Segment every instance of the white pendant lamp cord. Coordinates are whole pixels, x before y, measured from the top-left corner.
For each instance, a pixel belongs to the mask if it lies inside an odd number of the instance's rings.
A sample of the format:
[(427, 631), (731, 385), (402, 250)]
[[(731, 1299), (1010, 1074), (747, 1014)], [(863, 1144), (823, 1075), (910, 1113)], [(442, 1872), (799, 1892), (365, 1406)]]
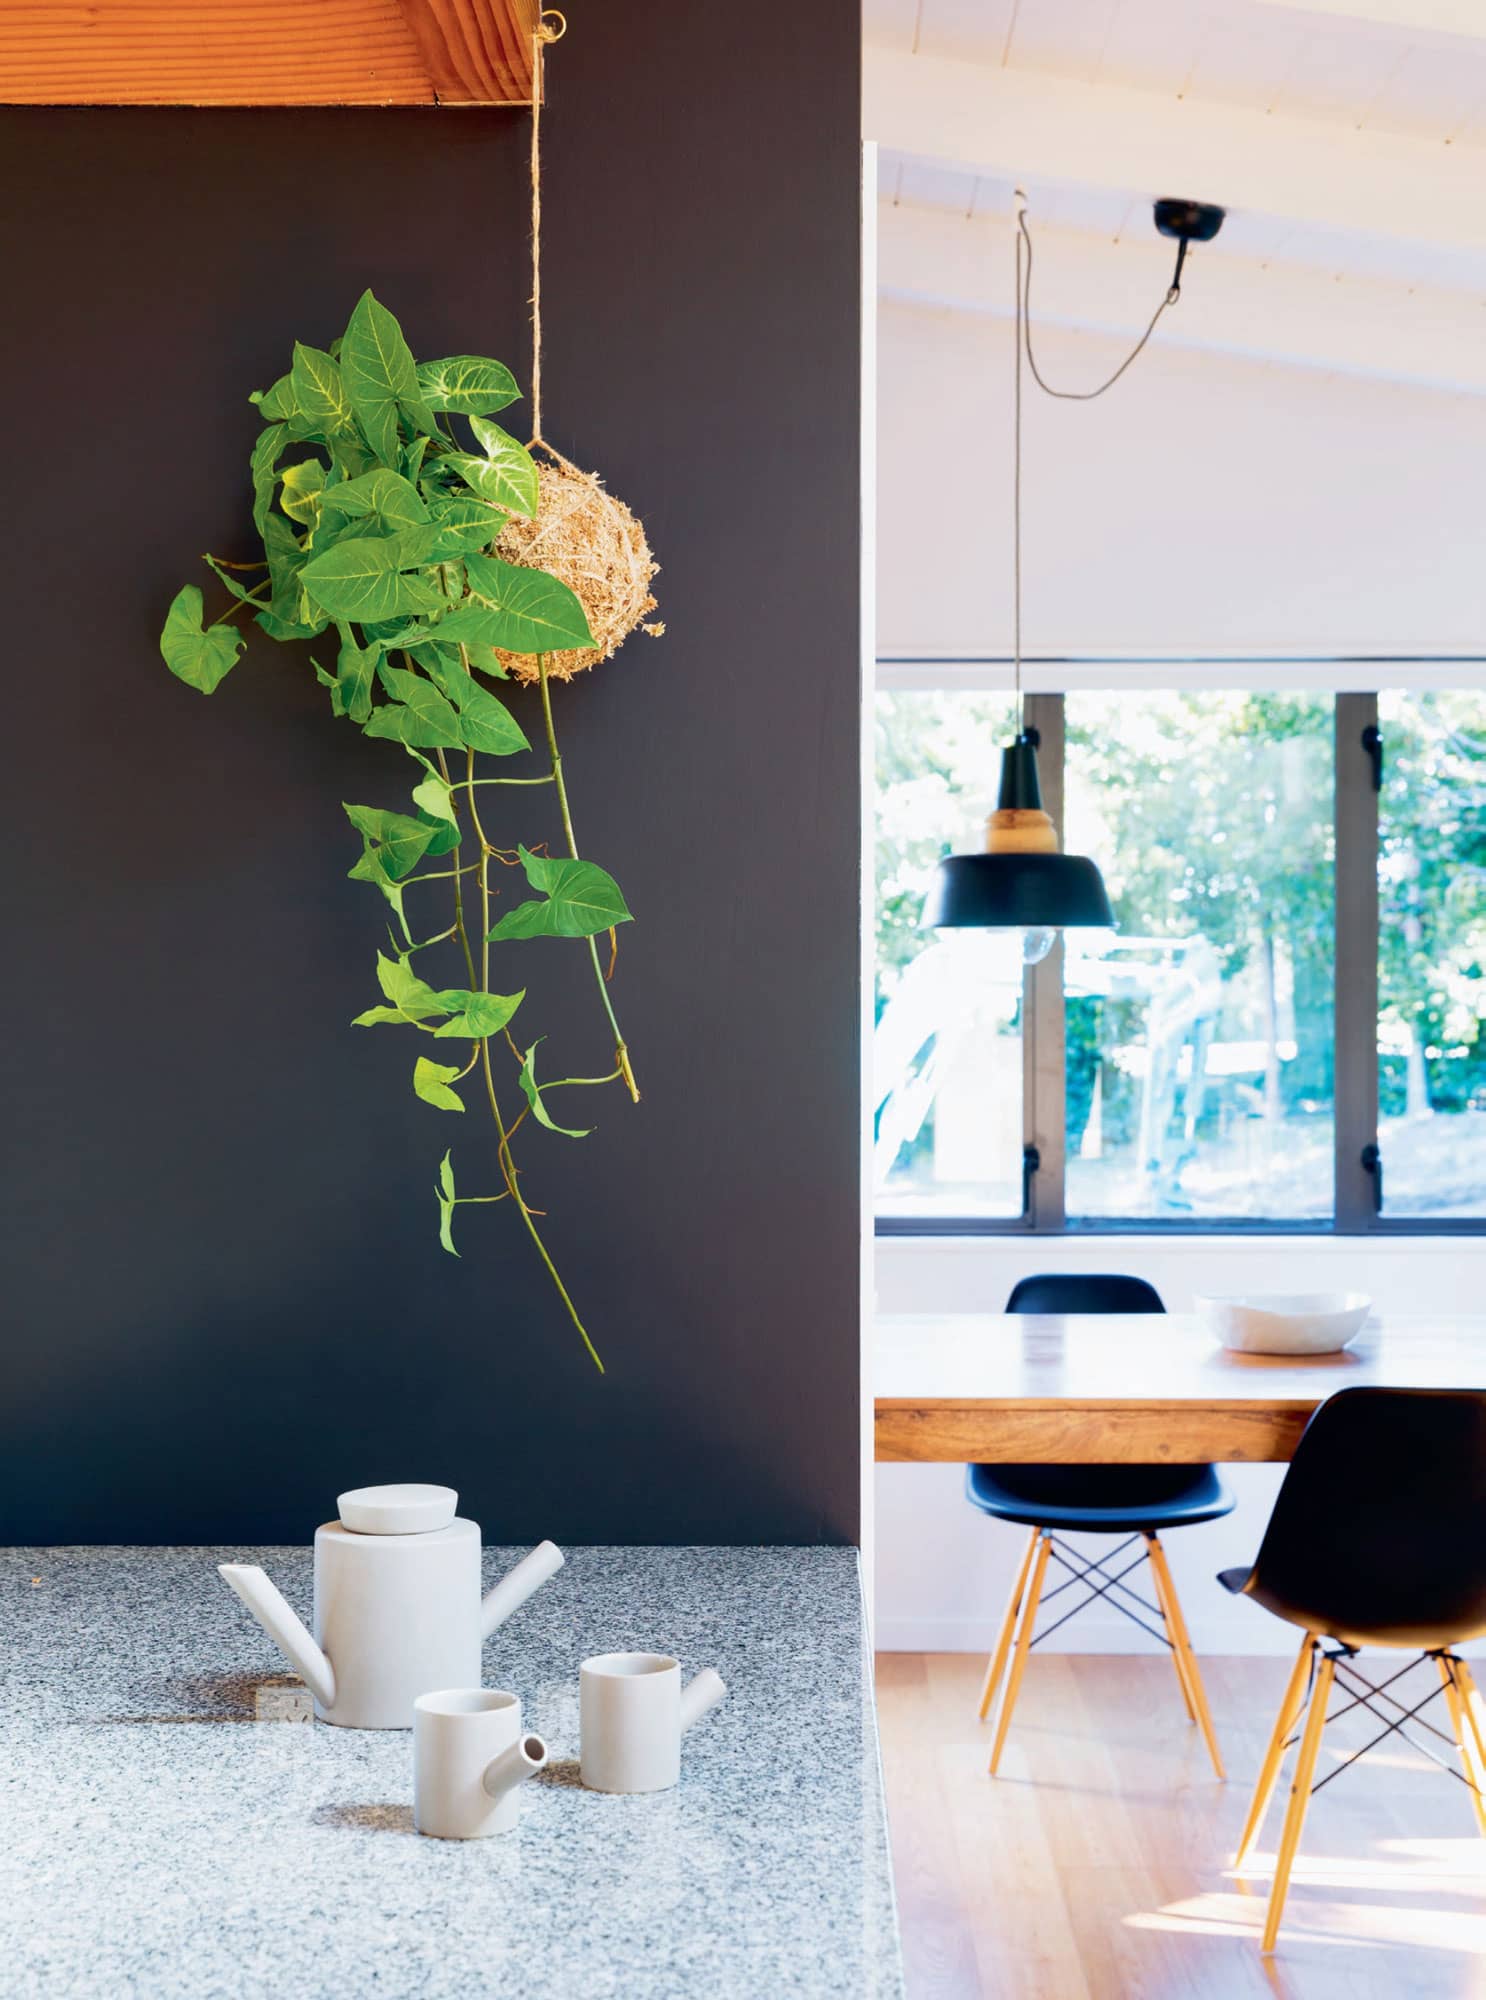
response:
[(1177, 275), (1133, 349), (1105, 381), (1089, 391), (1073, 391), (1052, 387), (1039, 371), (1032, 348), (1030, 298), (1034, 248), (1027, 223), (1027, 196), (1020, 186), (1014, 190), (1017, 221), (1016, 251), (1014, 444), (1013, 461), (1014, 668), (1015, 713), (1018, 737), (1024, 732), (1021, 646), (1021, 488), (1023, 355), (1037, 385), (1046, 394), (1059, 400), (1094, 401), (1115, 385), (1142, 352), (1165, 311), (1179, 299), (1181, 262), (1178, 258)]

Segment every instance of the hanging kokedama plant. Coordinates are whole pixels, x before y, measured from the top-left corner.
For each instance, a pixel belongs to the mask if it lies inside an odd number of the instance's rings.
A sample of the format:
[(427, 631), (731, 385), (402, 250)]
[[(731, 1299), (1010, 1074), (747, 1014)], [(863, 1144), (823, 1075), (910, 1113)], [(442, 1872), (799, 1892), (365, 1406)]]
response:
[[(392, 955), (377, 953), (382, 1002), (357, 1016), (355, 1026), (401, 1025), (470, 1051), (463, 1063), (418, 1057), (411, 1078), (416, 1096), (444, 1112), (465, 1112), (464, 1083), (489, 1106), (501, 1192), (457, 1193), (451, 1148), (442, 1155), (436, 1190), (440, 1242), (453, 1255), (456, 1208), (511, 1200), (595, 1364), (603, 1366), (545, 1245), (512, 1155), (512, 1138), (527, 1118), (562, 1137), (589, 1136), (557, 1121), (550, 1093), (620, 1083), (637, 1103), (640, 1091), (609, 993), (619, 925), (632, 914), (611, 874), (579, 856), (554, 725), (550, 683), (609, 656), (655, 605), (648, 586), (656, 571), (641, 525), (627, 508), (541, 438), (540, 119), (544, 49), (567, 25), (555, 11), (540, 18), (532, 40), (532, 435), (528, 447), (489, 420), (520, 394), (503, 363), (474, 355), (416, 364), (396, 319), (367, 290), (341, 338), (324, 351), (296, 343), (290, 372), (254, 400), (265, 423), (249, 462), (262, 560), (240, 565), (204, 558), (235, 600), (207, 626), (200, 589), (187, 585), (172, 603), (160, 644), (167, 666), (185, 682), (211, 694), (246, 643), (227, 621), (246, 609), (274, 640), (315, 639), (333, 628), (340, 643), (334, 670), (313, 662), (334, 711), (370, 736), (400, 744), (422, 769), (407, 811), (346, 803), (364, 849), (349, 875), (377, 886), (396, 916)], [(544, 937), (583, 940), (612, 1037), (614, 1068), (603, 1076), (537, 1080), (539, 1037), (518, 1016), (526, 990), (493, 991), (491, 946)], [(552, 785), (567, 856), (549, 854), (546, 840), (503, 850), (488, 840), (478, 804), (481, 787)], [(532, 747), (512, 714), (477, 675), (538, 684), (548, 769), (541, 776), (490, 775), (480, 757), (508, 758)], [(521, 868), (534, 895), (492, 923), (490, 863)], [(457, 956), (466, 984), (436, 987), (414, 957), (437, 947)], [(435, 929), (408, 890), (447, 882), (452, 922)], [(525, 1106), (510, 1119), (497, 1090), (497, 1064), (509, 1067)], [(610, 934), (607, 970), (596, 940)]]
[[(357, 1017), (356, 1026), (398, 1024), (446, 1044), (415, 1061), (411, 1082), (417, 1097), (447, 1113), (465, 1112), (467, 1089), (483, 1097), (493, 1123), (501, 1192), (458, 1193), (450, 1149), (443, 1154), (437, 1186), (439, 1240), (452, 1255), (457, 1207), (511, 1200), (595, 1362), (599, 1358), (544, 1243), (512, 1158), (512, 1137), (527, 1117), (556, 1135), (586, 1137), (554, 1116), (555, 1092), (616, 1082), (640, 1096), (595, 940), (632, 916), (612, 875), (579, 856), (554, 728), (549, 678), (566, 656), (592, 654), (600, 639), (569, 583), (505, 555), (510, 525), (540, 519), (542, 480), (529, 450), (489, 419), (519, 396), (515, 379), (499, 361), (466, 355), (416, 365), (396, 319), (367, 291), (342, 337), (325, 350), (296, 343), (291, 371), (255, 400), (265, 424), (252, 454), (253, 520), (264, 551), (256, 563), (205, 560), (233, 595), (222, 615), (204, 626), (202, 591), (187, 585), (172, 602), (160, 643), (166, 664), (185, 683), (211, 694), (238, 659), (246, 641), (228, 621), (246, 610), (274, 640), (313, 640), (333, 630), (340, 641), (333, 668), (313, 662), (336, 715), (405, 752), (418, 767), (407, 808), (345, 804), (363, 847), (350, 875), (379, 889), (395, 915), (393, 951), (376, 956), (382, 1001)], [(608, 1075), (538, 1081), (539, 1038), (519, 1017), (524, 995), (515, 967), (492, 980), (492, 946), (542, 937), (585, 940), (615, 1051)], [(482, 786), (553, 786), (567, 853), (558, 857), (540, 840), (505, 851), (488, 840), (479, 807)], [(508, 663), (539, 684), (548, 768), (542, 776), (491, 775), (483, 759), (507, 759), (532, 748), (515, 718), (483, 680), (506, 677)], [(522, 868), (532, 897), (492, 920), (491, 862)], [(425, 951), (455, 951), (463, 981), (447, 986), (424, 974)], [(505, 1065), (525, 1106), (514, 1119), (503, 1106), (497, 1076)], [(427, 918), (424, 884), (448, 885), (444, 920)]]

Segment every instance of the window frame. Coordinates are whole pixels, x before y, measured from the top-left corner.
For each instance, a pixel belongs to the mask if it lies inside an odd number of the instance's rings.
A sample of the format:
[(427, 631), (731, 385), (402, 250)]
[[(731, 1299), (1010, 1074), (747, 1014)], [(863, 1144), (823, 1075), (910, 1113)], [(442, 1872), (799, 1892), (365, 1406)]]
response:
[[(1381, 1212), (1379, 1137), (1378, 1017), (1380, 766), (1376, 752), (1380, 689), (1481, 688), (1486, 656), (1449, 655), (1396, 659), (1341, 658), (1133, 660), (1127, 656), (1047, 658), (1024, 662), (1025, 719), (1037, 733), (1043, 800), (1060, 829), (1063, 823), (1066, 696), (1071, 692), (1148, 688), (1251, 690), (1301, 687), (1334, 695), (1334, 1211), (1330, 1220), (1068, 1217), (1066, 1213), (1065, 1044), (1062, 936), (1044, 960), (1025, 970), (1023, 990), (1023, 1134), (1026, 1199), (1019, 1217), (873, 1215), (877, 1237), (1096, 1236), (1486, 1236), (1486, 1217), (1388, 1216)], [(878, 659), (876, 691), (928, 689), (1001, 690), (1011, 685), (1008, 659), (888, 656)]]

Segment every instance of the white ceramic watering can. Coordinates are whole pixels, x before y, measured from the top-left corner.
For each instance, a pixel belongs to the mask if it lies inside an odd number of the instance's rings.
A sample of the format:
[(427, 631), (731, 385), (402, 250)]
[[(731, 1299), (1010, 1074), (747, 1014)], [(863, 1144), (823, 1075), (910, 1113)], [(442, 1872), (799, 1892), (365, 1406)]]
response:
[(415, 1698), (431, 1690), (480, 1686), (483, 1642), (564, 1564), (563, 1554), (549, 1541), (542, 1542), (481, 1599), (481, 1533), (476, 1523), (456, 1517), (457, 1493), (445, 1486), (391, 1485), (359, 1489), (338, 1496), (339, 1519), (317, 1528), (314, 1545), (314, 1638), (260, 1566), (221, 1563), (218, 1570), (309, 1687), (319, 1719), (341, 1727), (411, 1729)]

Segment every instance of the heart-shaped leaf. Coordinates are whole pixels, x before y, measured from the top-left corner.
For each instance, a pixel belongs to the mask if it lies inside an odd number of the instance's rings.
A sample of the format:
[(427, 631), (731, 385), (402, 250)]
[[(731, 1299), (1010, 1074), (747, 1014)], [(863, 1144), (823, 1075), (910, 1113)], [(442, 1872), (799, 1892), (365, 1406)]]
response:
[(569, 586), (542, 571), (506, 563), (496, 558), (470, 553), (465, 559), (471, 594), (478, 604), (501, 614), (501, 637), (490, 641), (507, 651), (525, 654), (591, 647), (594, 642), (582, 604)]
[(343, 382), (341, 366), (328, 353), (296, 341), (294, 349), (290, 383), (301, 427), (312, 427), (320, 431), (328, 441), (341, 435), (356, 436), (356, 424), (351, 403)]
[(383, 809), (344, 803), (343, 808), (351, 822), (364, 837), (377, 845), (389, 875), (396, 879), (405, 878), (423, 857), (437, 830), (433, 824)]
[(436, 1038), (465, 1038), (480, 1040), (500, 1032), (512, 1018), (524, 997), (525, 988), (512, 995), (502, 995), (448, 988), (437, 996), (440, 1005), (454, 1016), (434, 1031)]
[(438, 530), (430, 561), (444, 561), (461, 556), (471, 550), (481, 551), (489, 547), (508, 517), (481, 499), (466, 496), (437, 499), (429, 508), (429, 516)]
[(412, 940), (404, 909), (402, 884), (389, 873), (378, 849), (368, 842), (360, 859), (348, 872), (348, 879), (369, 881), (379, 888), (395, 912), (404, 935), (410, 945)]
[(212, 693), (239, 658), (244, 642), (239, 632), (223, 625), (203, 628), (203, 597), (198, 586), (185, 586), (172, 601), (160, 638), (160, 652), (170, 671), (185, 683), (205, 693)]
[(477, 751), (499, 756), (513, 754), (531, 748), (522, 729), (502, 703), (470, 676), (456, 653), (451, 658), (440, 649), (428, 649), (434, 654), (427, 669), (443, 693), (458, 707), (461, 741)]
[[(334, 487), (324, 496), (323, 509), (326, 520), (366, 519), (373, 533), (390, 536), (402, 530), (426, 525), (430, 512), (415, 486), (399, 473), (380, 467)], [(428, 546), (424, 560), (435, 561), (434, 546)]]
[(339, 364), (346, 395), (363, 434), (385, 466), (396, 468), (399, 463), (398, 412), (404, 409), (420, 429), (431, 432), (434, 428), (420, 385), (415, 364), (396, 318), (367, 290), (353, 312), (342, 341)]
[(459, 1067), (440, 1065), (420, 1056), (415, 1063), (413, 1082), (415, 1093), (420, 1099), (437, 1107), (463, 1113), (465, 1106), (457, 1093), (449, 1086), (460, 1074)]
[(304, 590), (332, 617), (374, 622), (438, 610), (443, 601), (435, 585), (421, 576), (406, 574), (426, 562), (433, 538), (431, 529), (416, 526), (387, 537), (366, 536), (339, 542), (304, 565), (299, 578)]
[(519, 1077), (520, 1085), (537, 1122), (556, 1134), (578, 1138), (589, 1136), (592, 1128), (565, 1128), (556, 1123), (548, 1112), (534, 1074), (534, 1058), (536, 1049), (544, 1038), (538, 1038), (537, 1042), (525, 1051)]
[(535, 515), (538, 504), (538, 474), (536, 465), (520, 442), (496, 425), (476, 416), (469, 421), (485, 456), (460, 453), (447, 454), (443, 463), (454, 468), (477, 495), (488, 503), (526, 517)]
[(440, 1164), (439, 1184), (435, 1190), (440, 1212), (439, 1235), (442, 1247), (452, 1255), (459, 1256), (452, 1240), (453, 1213), (456, 1201), (455, 1183), (451, 1162), (451, 1153), (447, 1150)]
[(287, 436), (287, 426), (282, 422), (271, 425), (260, 433), (251, 455), (250, 468), (254, 491), (253, 520), (259, 535), (263, 536), (276, 485), (276, 463)]
[(484, 416), (505, 407), (519, 398), (520, 392), (512, 372), (497, 360), (465, 355), (422, 363), (417, 366), (417, 380), (429, 409)]
[(538, 856), (521, 846), (518, 851), (530, 885), (543, 892), (543, 901), (526, 901), (504, 915), (489, 933), (490, 942), (545, 936), (582, 937), (595, 935), (632, 918), (614, 878), (597, 865), (584, 860)]
[(283, 474), (280, 504), (285, 514), (302, 523), (313, 526), (320, 511), (320, 494), (325, 485), (325, 469), (318, 460), (312, 459), (288, 467)]
[(364, 729), (366, 736), (388, 738), (421, 748), (458, 747), (464, 742), (458, 715), (437, 689), (419, 675), (382, 666), (379, 674), (398, 704), (376, 707)]

